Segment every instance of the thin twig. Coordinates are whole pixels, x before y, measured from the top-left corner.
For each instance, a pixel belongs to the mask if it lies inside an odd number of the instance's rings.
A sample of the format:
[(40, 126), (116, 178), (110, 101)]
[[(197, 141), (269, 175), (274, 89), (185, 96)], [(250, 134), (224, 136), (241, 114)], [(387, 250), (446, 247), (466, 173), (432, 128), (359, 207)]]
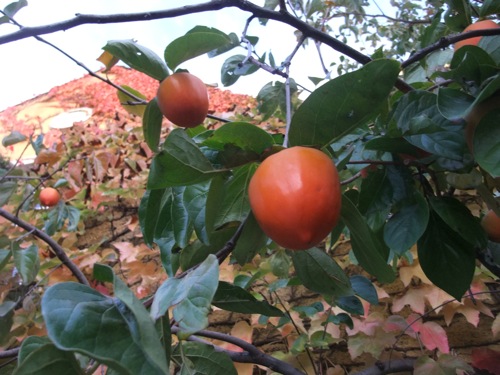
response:
[(2, 208), (0, 208), (0, 215), (9, 221), (27, 231), (32, 233), (36, 237), (48, 244), (52, 249), (60, 261), (70, 270), (80, 283), (85, 285), (89, 285), (88, 280), (82, 272), (69, 258), (62, 247), (53, 239), (46, 233), (21, 219), (18, 217), (6, 211)]

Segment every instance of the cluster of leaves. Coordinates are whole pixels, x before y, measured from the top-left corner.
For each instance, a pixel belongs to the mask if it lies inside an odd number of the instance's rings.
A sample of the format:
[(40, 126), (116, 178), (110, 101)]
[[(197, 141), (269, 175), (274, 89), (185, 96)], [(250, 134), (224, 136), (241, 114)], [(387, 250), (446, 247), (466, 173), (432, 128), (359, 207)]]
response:
[[(340, 76), (319, 87), (302, 103), (296, 102), (285, 146), (318, 147), (333, 157), (344, 180), (341, 219), (324, 246), (294, 253), (280, 248), (263, 234), (251, 212), (247, 192), (248, 182), (261, 160), (283, 146), (283, 136), (269, 133), (250, 122), (232, 121), (214, 130), (201, 126), (190, 130), (174, 129), (165, 136), (162, 130), (163, 119), (154, 97), (145, 104), (141, 135), (133, 132), (125, 139), (144, 140), (153, 154), (151, 164), (137, 168), (137, 186), (146, 185), (139, 206), (139, 223), (145, 244), (158, 251), (166, 278), (153, 295), (135, 294), (108, 265), (94, 264), (92, 278), (110, 286), (112, 296), (83, 283), (59, 282), (46, 289), (41, 298), (41, 310), (48, 338), (29, 337), (22, 342), (15, 374), (63, 372), (81, 373), (105, 364), (108, 374), (165, 374), (176, 364), (182, 374), (203, 371), (213, 374), (236, 374), (233, 357), (261, 364), (251, 349), (238, 358), (236, 350), (216, 350), (211, 344), (192, 338), (206, 328), (211, 307), (258, 316), (256, 324), (277, 326), (286, 338), (289, 352), (283, 355), (282, 365), (312, 348), (326, 348), (345, 339), (353, 359), (365, 352), (377, 357), (403, 334), (419, 339), (428, 351), (438, 350), (438, 360), (424, 356), (414, 365), (417, 373), (428, 373), (430, 369), (470, 369), (469, 364), (448, 355), (450, 348), (443, 328), (421, 318), (426, 314), (425, 299), (433, 310), (440, 310), (439, 303), (453, 298), (458, 301), (444, 314), (448, 322), (458, 310), (477, 326), (479, 312), (492, 317), (491, 310), (479, 301), (473, 306), (461, 298), (467, 293), (485, 292), (484, 282), (496, 277), (475, 260), (478, 253), (486, 250), (498, 260), (498, 245), (489, 241), (477, 218), (459, 198), (458, 191), (464, 189), (481, 191), (480, 202), (497, 210), (500, 147), (497, 110), (480, 122), (474, 135), (474, 155), (467, 149), (464, 117), (474, 106), (500, 91), (500, 39), (493, 37), (483, 39), (478, 47), (465, 47), (450, 56), (450, 51), (438, 51), (407, 67), (380, 51), (363, 67)], [(212, 57), (239, 47), (237, 36), (199, 25), (166, 46), (163, 59), (144, 46), (128, 41), (110, 41), (103, 49), (112, 56), (109, 65), (119, 60), (159, 82), (188, 60), (207, 53)], [(136, 195), (140, 189), (124, 188), (122, 174), (112, 172), (119, 162), (120, 141), (110, 136), (115, 152), (87, 149), (85, 142), (76, 145), (93, 164), (63, 163), (77, 165), (62, 183), (79, 188), (84, 169), (92, 175), (85, 183), (98, 189), (104, 184), (115, 193)], [(408, 304), (417, 315), (385, 315), (375, 308), (386, 296), (379, 285), (395, 281), (397, 271), (405, 286), (410, 285), (408, 275), (419, 277), (424, 286), (408, 290), (392, 302), (391, 312), (395, 314)], [(255, 286), (263, 279), (265, 290), (272, 296), (289, 287), (301, 285), (320, 296), (320, 303), (295, 307), (278, 299), (276, 304), (262, 298)], [(3, 268), (14, 253), (14, 265), (31, 284), (38, 276), (36, 250), (20, 247), (3, 253)], [(222, 81), (228, 85), (258, 70), (245, 53), (228, 58), (222, 68)], [(286, 84), (265, 86), (265, 97), (275, 96), (274, 104), (265, 106), (266, 117), (284, 111), (283, 100), (290, 100), (291, 79)], [(338, 239), (350, 239), (349, 259), (364, 273), (349, 276), (333, 255)], [(414, 84), (407, 93), (393, 90), (402, 72)], [(431, 28), (432, 39), (447, 31), (437, 14)], [(11, 322), (15, 305), (3, 302), (1, 319)], [(229, 254), (232, 272), (224, 282), (221, 264)], [(53, 169), (62, 161), (44, 159)], [(148, 97), (135, 88), (129, 92), (138, 97)], [(310, 2), (314, 4), (333, 8), (332, 2)], [(357, 179), (361, 170), (368, 167), (365, 179)], [(498, 335), (498, 318), (491, 330)], [(309, 320), (309, 328), (296, 322)], [(247, 38), (253, 46), (257, 46), (257, 39)], [(486, 1), (481, 11), (492, 6)], [(238, 341), (240, 349), (249, 347)], [(398, 269), (390, 265), (405, 264)]]

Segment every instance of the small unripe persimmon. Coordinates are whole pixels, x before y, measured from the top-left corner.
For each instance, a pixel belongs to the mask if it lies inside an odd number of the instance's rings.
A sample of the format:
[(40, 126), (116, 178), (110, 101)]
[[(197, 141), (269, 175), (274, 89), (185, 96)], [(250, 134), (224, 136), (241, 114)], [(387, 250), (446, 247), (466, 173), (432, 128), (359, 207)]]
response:
[(162, 81), (157, 92), (157, 102), (161, 112), (169, 121), (178, 126), (186, 128), (191, 128), (203, 123), (208, 113), (209, 105), (208, 92), (206, 86), (198, 77), (186, 72), (179, 72), (169, 76)]
[(39, 195), (39, 200), (41, 205), (50, 207), (54, 206), (58, 203), (60, 199), (60, 195), (58, 191), (55, 189), (51, 187), (47, 187), (42, 190), (41, 191)]

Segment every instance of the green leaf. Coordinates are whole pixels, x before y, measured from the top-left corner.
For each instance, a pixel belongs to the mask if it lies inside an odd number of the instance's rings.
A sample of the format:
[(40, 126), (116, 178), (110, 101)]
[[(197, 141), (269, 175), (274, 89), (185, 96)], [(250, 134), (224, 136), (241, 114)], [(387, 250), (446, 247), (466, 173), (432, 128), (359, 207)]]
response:
[(153, 159), (147, 185), (147, 189), (158, 189), (173, 186), (183, 186), (193, 184), (207, 180), (217, 173), (210, 162), (194, 142), (186, 133), (184, 130), (179, 128), (172, 131), (169, 135), (164, 143), (161, 151)]
[[(164, 204), (164, 200), (171, 195), (171, 189), (166, 188), (162, 189), (146, 190), (141, 200), (139, 207), (139, 221), (144, 241), (148, 246), (152, 246), (157, 228), (158, 224), (165, 224), (165, 218), (160, 217), (160, 213)], [(159, 229), (160, 233), (164, 228)]]
[(132, 68), (160, 81), (161, 81), (169, 75), (168, 68), (159, 56), (147, 47), (142, 46), (131, 40), (111, 40), (102, 48), (121, 60)]
[(3, 147), (7, 147), (27, 140), (27, 137), (18, 131), (13, 130), (10, 134), (9, 134), (2, 139), (2, 143)]
[(156, 152), (160, 141), (160, 137), (161, 133), (163, 116), (158, 106), (157, 100), (155, 96), (146, 106), (142, 120), (143, 132), (144, 138), (146, 142), (152, 151)]
[(485, 0), (482, 5), (480, 9), (480, 17), (486, 17), (486, 16), (495, 14), (500, 13), (500, 3), (497, 2), (499, 1), (493, 0)]
[(151, 316), (156, 320), (165, 314), (168, 309), (173, 306), (173, 317), (178, 324), (181, 332), (181, 336), (185, 338), (194, 333), (207, 327), (208, 325), (208, 315), (211, 303), (217, 289), (219, 274), (219, 266), (218, 261), (215, 255), (211, 254), (197, 268), (190, 272), (183, 279), (170, 278), (165, 281), (156, 292), (151, 309)]
[(220, 281), (216, 292), (213, 298), (212, 304), (217, 307), (223, 310), (248, 314), (261, 314), (267, 316), (275, 316), (279, 317), (283, 316), (283, 312), (265, 301), (259, 301), (249, 292), (242, 288), (223, 281)]
[(7, 300), (0, 304), (0, 345), (4, 345), (8, 341), (10, 332), (14, 321), (14, 311), (16, 306), (16, 302)]
[(225, 87), (230, 86), (236, 82), (241, 76), (252, 74), (258, 70), (258, 66), (246, 60), (247, 60), (247, 56), (243, 55), (237, 55), (227, 58), (221, 68), (221, 82)]
[[(137, 101), (138, 100), (126, 94), (119, 90), (117, 90), (117, 95), (122, 106), (128, 113), (142, 117), (144, 114), (146, 108), (146, 104), (135, 104)], [(129, 93), (143, 100), (146, 100), (146, 96), (134, 89), (126, 85), (121, 85), (122, 89), (126, 90)], [(130, 102), (134, 104), (126, 104)]]
[(425, 274), (434, 284), (460, 301), (465, 292), (470, 286), (474, 274), (475, 264), (475, 253), (472, 245), (466, 241), (446, 223), (445, 223), (437, 213), (431, 211), (430, 217), (427, 229), (417, 243), (418, 257), (422, 268)]
[(387, 263), (387, 258), (382, 254), (386, 253), (384, 246), (367, 224), (365, 220), (350, 199), (343, 194), (341, 214), (341, 218), (350, 231), (352, 249), (356, 258), (360, 265), (369, 273), (376, 277), (379, 282), (386, 283), (394, 281), (395, 277), (394, 272)]
[[(25, 358), (22, 362), (20, 357), (19, 365), (14, 372), (13, 375), (30, 375), (34, 374), (41, 375), (51, 375), (55, 374), (66, 375), (82, 375), (86, 373), (81, 369), (78, 361), (73, 353), (64, 351), (59, 349), (52, 343), (46, 343), (42, 345), (36, 345), (34, 349)], [(33, 345), (29, 337), (23, 342), (21, 350), (25, 347), (25, 341), (29, 345)]]
[(324, 146), (364, 124), (378, 113), (381, 107), (387, 100), (388, 96), (394, 85), (400, 70), (399, 62), (392, 60), (374, 60), (355, 72), (342, 75), (319, 87), (302, 103), (293, 116), (290, 128), (290, 145)]
[(371, 281), (365, 277), (361, 275), (355, 275), (350, 277), (350, 281), (355, 294), (365, 300), (374, 305), (378, 305), (379, 301), (378, 300), (378, 295), (376, 290)]
[(475, 130), (473, 137), (473, 145), (474, 155), (477, 163), (493, 177), (500, 177), (500, 128), (498, 125), (500, 122), (500, 110), (495, 110), (486, 114), (480, 121)]
[(354, 315), (364, 315), (365, 313), (363, 305), (359, 298), (355, 296), (342, 296), (335, 300), (335, 304), (342, 309), (347, 312)]
[(79, 222), (80, 216), (80, 211), (75, 207), (66, 204), (61, 200), (49, 213), (43, 229), (47, 234), (52, 235), (59, 230), (66, 224), (68, 231), (72, 231), (76, 230)]
[(213, 132), (202, 144), (216, 150), (222, 151), (229, 144), (233, 145), (243, 150), (256, 152), (255, 153), (259, 155), (274, 144), (274, 140), (271, 135), (262, 129), (252, 124), (244, 122), (231, 122), (225, 124)]
[(451, 197), (442, 197), (438, 198), (434, 197), (429, 197), (428, 199), (431, 206), (435, 213), (437, 213), (443, 222), (453, 230), (472, 246), (482, 249), (487, 246), (488, 241), (484, 231), (478, 219), (474, 217), (468, 208), (462, 203), (456, 199)]
[(230, 42), (207, 53), (207, 57), (211, 58), (215, 57), (229, 51), (234, 48), (240, 45), (240, 40), (238, 36), (234, 33), (233, 32), (227, 35), (227, 36), (230, 40)]
[(258, 251), (266, 245), (268, 238), (257, 222), (252, 211), (250, 211), (241, 234), (232, 253), (238, 264), (243, 265), (249, 262), (254, 258)]
[(388, 247), (398, 254), (401, 255), (411, 248), (423, 234), (427, 226), (429, 215), (429, 209), (425, 198), (417, 191), (415, 191), (413, 199), (402, 207), (389, 219), (384, 227), (384, 240)]
[(28, 5), (28, 2), (25, 0), (20, 0), (11, 3), (4, 7), (3, 11), (5, 14), (5, 16), (0, 17), (0, 24), (6, 23), (10, 23), (10, 18), (14, 17), (17, 12), (24, 7)]
[(183, 187), (173, 187), (173, 199), (171, 213), (171, 217), (176, 243), (181, 247), (185, 247), (190, 240), (193, 229), (194, 229), (199, 240), (205, 244), (209, 243), (208, 233), (205, 224), (205, 210), (207, 197), (210, 185), (210, 181), (205, 181), (200, 183)]
[(217, 216), (215, 222), (215, 228), (218, 228), (227, 223), (234, 222), (242, 222), (247, 217), (250, 207), (247, 191), (249, 182), (257, 167), (256, 163), (252, 163), (235, 169), (233, 174), (225, 183), (223, 189), (222, 201), (219, 202), (219, 207)]
[[(49, 336), (58, 348), (67, 351), (75, 351), (95, 359), (100, 362), (123, 374), (137, 375), (142, 374), (166, 374), (168, 369), (164, 353), (153, 323), (139, 300), (135, 299), (132, 292), (124, 293), (125, 284), (115, 281), (115, 290), (126, 302), (118, 298), (107, 297), (87, 286), (71, 282), (58, 283), (48, 288), (42, 298), (42, 314), (44, 318)], [(104, 279), (110, 280), (108, 272), (102, 272), (104, 265), (99, 271)], [(139, 305), (144, 309), (138, 315)], [(144, 319), (145, 315), (149, 320)]]
[(328, 255), (323, 251), (317, 248), (312, 248), (304, 251), (292, 251), (290, 252), (297, 275), (305, 287), (315, 292), (330, 296), (339, 296), (352, 295), (353, 293), (349, 279), (339, 265)]
[[(211, 345), (195, 342), (191, 342), (187, 341), (177, 345), (172, 354), (173, 358), (179, 363), (184, 363), (188, 360), (192, 367), (188, 372), (184, 372), (180, 375), (190, 374), (203, 375), (237, 375), (237, 372), (231, 359), (226, 353), (218, 351)], [(182, 344), (182, 349), (178, 346)]]
[(8, 203), (9, 200), (13, 193), (17, 190), (18, 186), (17, 181), (12, 181), (6, 180), (0, 183), (0, 207)]
[(450, 120), (459, 119), (463, 118), (466, 114), (474, 101), (474, 97), (456, 89), (448, 88), (440, 88), (437, 95), (437, 105), (440, 112), (444, 117)]
[[(269, 118), (279, 109), (282, 115), (286, 114), (286, 84), (278, 81), (274, 82), (270, 82), (260, 89), (256, 99), (257, 99), (258, 107), (259, 112), (263, 114), (263, 122)], [(290, 90), (291, 95), (297, 92), (297, 86), (294, 80), (290, 80)]]
[(451, 78), (458, 82), (463, 82), (468, 92), (471, 88), (476, 90), (480, 88), (483, 82), (493, 75), (497, 73), (495, 61), (492, 58), (485, 50), (477, 46), (466, 45), (462, 47), (454, 53), (450, 63), (450, 67), (451, 71), (447, 74), (443, 74), (447, 78)]
[(0, 271), (4, 268), (9, 261), (11, 257), (12, 253), (10, 250), (2, 249), (0, 249)]
[(232, 45), (232, 41), (229, 36), (217, 29), (204, 26), (196, 26), (184, 35), (172, 41), (165, 49), (164, 56), (166, 62), (170, 69), (174, 70), (182, 63), (193, 58), (228, 45)]
[(14, 263), (21, 276), (24, 285), (28, 285), (35, 280), (39, 270), (40, 266), (38, 251), (38, 247), (35, 245), (31, 245), (24, 249), (13, 249), (13, 255)]

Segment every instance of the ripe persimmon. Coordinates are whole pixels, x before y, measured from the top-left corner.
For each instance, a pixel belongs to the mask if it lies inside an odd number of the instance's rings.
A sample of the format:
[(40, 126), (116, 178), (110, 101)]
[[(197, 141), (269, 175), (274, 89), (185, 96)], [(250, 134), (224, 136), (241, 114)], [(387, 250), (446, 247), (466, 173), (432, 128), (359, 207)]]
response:
[(481, 220), (481, 224), (488, 236), (489, 240), (496, 242), (500, 242), (500, 218), (493, 210), (489, 210), (483, 217)]
[(39, 200), (41, 205), (43, 206), (47, 206), (49, 207), (54, 206), (58, 203), (60, 199), (60, 194), (55, 188), (49, 187), (46, 188), (42, 189), (39, 195)]
[[(495, 28), (499, 28), (500, 25), (491, 20), (481, 20), (469, 25), (465, 28), (463, 32), (468, 32), (468, 31), (488, 29)], [(479, 41), (481, 40), (482, 36), (478, 36), (480, 37), (475, 37), (467, 39), (462, 40), (455, 43), (454, 48), (455, 51), (462, 47), (466, 45), (478, 45)]]
[(337, 169), (333, 161), (325, 154), (318, 150), (306, 147), (296, 146), (278, 152), (265, 159), (259, 166), (251, 179), (248, 192), (251, 208), (256, 219), (263, 231), (280, 246), (293, 250), (305, 250), (318, 244), (328, 235), (339, 220), (341, 205), (341, 189)]
[(202, 124), (207, 115), (209, 106), (208, 92), (206, 86), (198, 77), (186, 72), (179, 72), (171, 75), (164, 79), (160, 84), (157, 94), (157, 100), (160, 110), (165, 117), (177, 126), (189, 128)]

